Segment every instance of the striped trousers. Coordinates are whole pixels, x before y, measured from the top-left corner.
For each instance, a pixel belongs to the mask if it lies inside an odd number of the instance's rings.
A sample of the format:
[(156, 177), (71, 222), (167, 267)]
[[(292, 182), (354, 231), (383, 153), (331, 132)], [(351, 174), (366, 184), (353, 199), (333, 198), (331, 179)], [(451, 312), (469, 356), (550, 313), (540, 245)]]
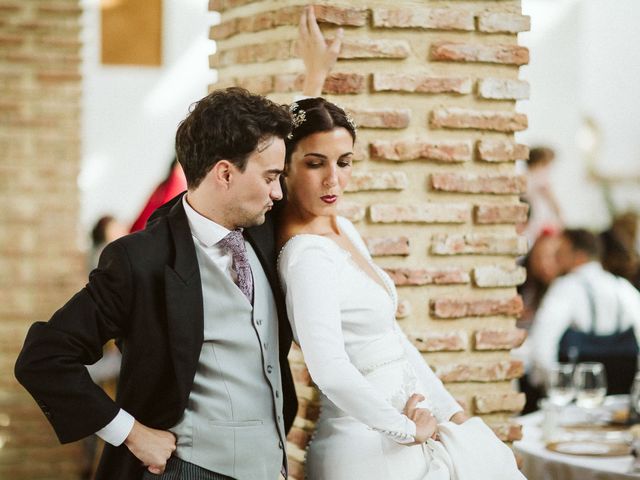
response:
[(160, 475), (153, 474), (146, 470), (141, 480), (235, 480), (231, 477), (227, 476), (207, 470), (201, 467), (172, 456), (167, 462), (164, 473)]

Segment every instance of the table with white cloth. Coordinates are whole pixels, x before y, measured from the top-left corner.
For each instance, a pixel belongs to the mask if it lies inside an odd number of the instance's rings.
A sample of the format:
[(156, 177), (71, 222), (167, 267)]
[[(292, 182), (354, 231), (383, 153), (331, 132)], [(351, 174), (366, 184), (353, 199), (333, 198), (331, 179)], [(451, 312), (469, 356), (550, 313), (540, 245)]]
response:
[(514, 449), (522, 459), (522, 471), (529, 480), (640, 480), (640, 473), (630, 473), (634, 460), (633, 455), (611, 456), (592, 456), (557, 453), (548, 449), (544, 440), (543, 429), (544, 413), (540, 411), (517, 418), (523, 427), (523, 440), (514, 443)]

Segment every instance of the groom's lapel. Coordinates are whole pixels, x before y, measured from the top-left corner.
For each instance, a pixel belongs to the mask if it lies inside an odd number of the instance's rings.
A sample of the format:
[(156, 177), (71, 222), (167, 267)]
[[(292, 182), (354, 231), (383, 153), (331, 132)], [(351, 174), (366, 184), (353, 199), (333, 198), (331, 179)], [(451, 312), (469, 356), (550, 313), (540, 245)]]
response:
[(165, 265), (165, 292), (170, 350), (179, 387), (183, 395), (188, 394), (198, 361), (203, 341), (203, 304), (201, 280), (195, 248), (182, 202), (178, 201), (171, 209), (168, 215), (168, 220), (175, 249), (175, 253), (173, 265)]
[[(275, 229), (274, 225), (277, 224), (278, 215), (273, 212), (267, 216), (265, 223), (259, 226), (250, 228), (245, 230), (245, 236), (256, 252), (271, 287), (275, 302), (278, 314), (279, 330), (279, 342), (282, 356), (281, 360), (282, 364), (286, 364), (286, 356), (288, 352), (292, 337), (291, 328), (287, 318), (286, 309), (277, 271), (277, 255), (275, 251)], [(284, 375), (290, 375), (288, 368), (283, 368)]]
[(273, 215), (267, 215), (264, 224), (257, 226), (248, 228), (244, 230), (244, 235), (255, 251), (266, 275), (273, 291), (276, 296), (279, 285), (276, 268), (274, 228), (273, 221)]

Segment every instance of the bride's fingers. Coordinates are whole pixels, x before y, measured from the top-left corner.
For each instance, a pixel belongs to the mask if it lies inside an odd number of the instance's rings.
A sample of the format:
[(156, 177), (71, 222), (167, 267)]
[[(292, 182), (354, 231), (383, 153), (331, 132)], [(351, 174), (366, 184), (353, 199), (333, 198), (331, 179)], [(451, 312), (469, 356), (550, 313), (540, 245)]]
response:
[(319, 27), (316, 19), (314, 10), (312, 6), (309, 6), (305, 8), (307, 16), (307, 28), (309, 32), (313, 35), (317, 37), (323, 35)]
[(424, 395), (414, 393), (407, 401), (403, 410), (403, 413), (408, 416), (412, 416), (411, 415), (416, 408), (417, 404), (425, 399)]
[(337, 57), (340, 51), (344, 34), (344, 30), (341, 28), (339, 28), (334, 38), (331, 42), (329, 48), (332, 54), (336, 56)]
[(309, 31), (307, 25), (308, 20), (307, 19), (307, 9), (304, 9), (301, 15), (300, 21), (299, 24), (299, 37), (305, 39), (308, 37)]

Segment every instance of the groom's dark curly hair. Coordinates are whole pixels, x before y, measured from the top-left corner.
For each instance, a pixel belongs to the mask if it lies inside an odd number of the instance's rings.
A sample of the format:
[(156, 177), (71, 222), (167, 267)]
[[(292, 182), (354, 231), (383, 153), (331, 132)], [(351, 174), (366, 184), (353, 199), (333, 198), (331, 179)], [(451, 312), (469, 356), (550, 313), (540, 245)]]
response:
[(189, 115), (180, 124), (177, 130), (175, 146), (177, 158), (183, 168), (189, 189), (197, 187), (208, 173), (219, 160), (228, 160), (242, 171), (246, 168), (247, 161), (250, 154), (257, 149), (260, 142), (271, 137), (286, 138), (291, 129), (291, 117), (287, 107), (276, 104), (262, 96), (253, 94), (242, 88), (233, 87), (214, 91), (191, 106)]

